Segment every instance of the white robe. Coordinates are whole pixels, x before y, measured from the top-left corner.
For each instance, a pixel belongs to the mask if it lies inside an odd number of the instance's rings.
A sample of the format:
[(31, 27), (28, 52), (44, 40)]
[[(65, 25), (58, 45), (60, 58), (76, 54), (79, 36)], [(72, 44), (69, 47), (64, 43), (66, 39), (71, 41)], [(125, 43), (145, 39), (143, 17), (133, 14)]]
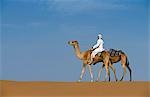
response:
[(93, 49), (96, 49), (92, 52), (91, 57), (92, 58), (94, 58), (96, 54), (97, 54), (105, 50), (103, 47), (104, 41), (102, 39), (98, 39), (97, 42), (93, 47)]

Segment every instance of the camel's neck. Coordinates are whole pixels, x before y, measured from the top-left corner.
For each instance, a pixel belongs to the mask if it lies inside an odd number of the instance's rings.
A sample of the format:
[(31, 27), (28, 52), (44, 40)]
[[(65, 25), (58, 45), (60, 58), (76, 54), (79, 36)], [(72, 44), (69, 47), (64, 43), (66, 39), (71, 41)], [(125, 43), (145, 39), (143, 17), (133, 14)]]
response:
[(74, 45), (74, 49), (77, 57), (80, 59), (82, 59), (82, 57), (80, 49), (78, 44), (76, 45)]

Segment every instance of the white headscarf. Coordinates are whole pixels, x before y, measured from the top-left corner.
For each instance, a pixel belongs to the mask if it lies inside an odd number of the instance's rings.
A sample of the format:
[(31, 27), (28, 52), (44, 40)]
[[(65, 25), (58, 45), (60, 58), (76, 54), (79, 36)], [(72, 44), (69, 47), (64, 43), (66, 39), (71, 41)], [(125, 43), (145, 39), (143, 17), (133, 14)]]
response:
[(102, 34), (98, 34), (98, 36), (101, 40), (102, 37)]

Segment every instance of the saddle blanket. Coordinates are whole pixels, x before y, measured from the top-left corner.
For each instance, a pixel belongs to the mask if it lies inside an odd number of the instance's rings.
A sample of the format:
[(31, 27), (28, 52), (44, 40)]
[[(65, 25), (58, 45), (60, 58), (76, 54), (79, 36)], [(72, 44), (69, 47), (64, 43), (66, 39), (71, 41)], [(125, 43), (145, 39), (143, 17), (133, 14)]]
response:
[(120, 50), (111, 49), (109, 50), (110, 56), (114, 57), (112, 56), (121, 56), (119, 55), (123, 52)]

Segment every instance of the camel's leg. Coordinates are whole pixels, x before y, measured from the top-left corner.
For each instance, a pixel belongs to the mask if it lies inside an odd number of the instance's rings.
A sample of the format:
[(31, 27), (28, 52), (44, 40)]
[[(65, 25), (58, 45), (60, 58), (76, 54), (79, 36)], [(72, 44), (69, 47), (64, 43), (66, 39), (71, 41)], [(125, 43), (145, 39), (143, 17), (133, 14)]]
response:
[(110, 72), (109, 71), (109, 64), (111, 64), (109, 61), (109, 57), (106, 53), (106, 55), (103, 62), (104, 62), (104, 63), (106, 70), (105, 81), (106, 81), (108, 77)]
[(118, 80), (116, 75), (116, 71), (114, 67), (112, 66), (114, 65), (110, 65), (111, 68), (114, 74), (116, 82)]
[(100, 68), (98, 74), (98, 76), (96, 81), (99, 81), (100, 77), (100, 75), (105, 65), (103, 64)]
[[(109, 72), (109, 83), (111, 79), (110, 78), (110, 69)], [(110, 61), (109, 60), (109, 65), (111, 65)]]
[(111, 79), (110, 76), (110, 69), (109, 71), (109, 83)]
[(127, 66), (123, 65), (123, 70), (124, 70), (122, 78), (120, 80), (121, 82), (126, 74), (126, 67)]
[(127, 67), (130, 73), (130, 81), (132, 81), (132, 73), (131, 75), (132, 71), (131, 69), (128, 64)]
[(106, 67), (106, 72), (105, 81), (106, 81), (108, 77), (110, 72), (109, 73), (109, 68), (106, 64), (105, 69)]
[(83, 76), (85, 72), (86, 66), (87, 65), (83, 64), (81, 73), (80, 78), (78, 81), (79, 83), (81, 81)]
[(91, 65), (88, 65), (89, 70), (91, 78), (91, 82), (93, 82), (93, 77)]
[(129, 66), (129, 62), (126, 56), (126, 66), (129, 71), (130, 75), (130, 81), (132, 81), (132, 71), (130, 67)]
[(121, 55), (121, 62), (123, 69), (123, 74), (121, 79), (119, 80), (122, 81), (126, 73), (127, 60), (127, 57), (125, 55)]

